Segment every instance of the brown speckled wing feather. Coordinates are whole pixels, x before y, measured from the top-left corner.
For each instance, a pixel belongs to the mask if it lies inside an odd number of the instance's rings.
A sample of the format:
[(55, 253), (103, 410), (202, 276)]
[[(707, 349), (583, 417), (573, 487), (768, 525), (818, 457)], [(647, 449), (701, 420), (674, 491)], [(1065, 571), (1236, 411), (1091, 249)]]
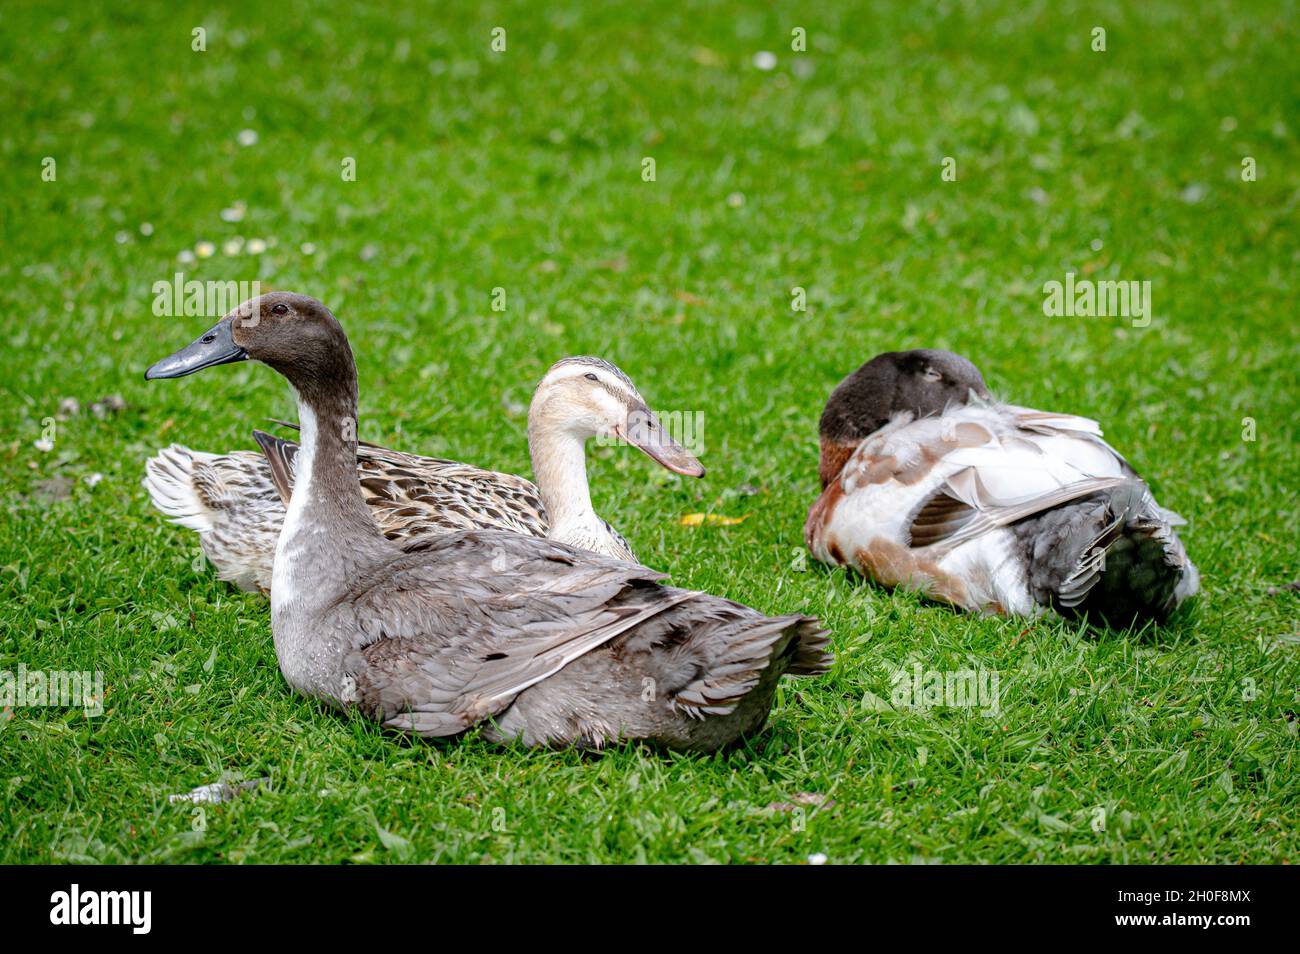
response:
[(296, 443), (284, 440), (259, 430), (253, 430), (253, 437), (261, 449), (270, 471), (271, 480), (275, 487), (283, 504), (287, 506), (291, 496), (296, 457), (298, 447)]
[(476, 529), (499, 529), (534, 536), (544, 536), (548, 526), (543, 505), (535, 485), (519, 476), (483, 470), (460, 462), (418, 456), (383, 448), (362, 446), (357, 454), (361, 487), (378, 525), (391, 540), (403, 541), (423, 534)]
[[(455, 461), (419, 456), (363, 443), (358, 450), (358, 472), (363, 494), (377, 524), (389, 539), (402, 543), (430, 534), (479, 529), (499, 529), (531, 536), (545, 536), (548, 525), (540, 495), (533, 483), (514, 475), (488, 471)], [(254, 436), (265, 455), (274, 481), (286, 503), (295, 478), (298, 443), (254, 430)]]

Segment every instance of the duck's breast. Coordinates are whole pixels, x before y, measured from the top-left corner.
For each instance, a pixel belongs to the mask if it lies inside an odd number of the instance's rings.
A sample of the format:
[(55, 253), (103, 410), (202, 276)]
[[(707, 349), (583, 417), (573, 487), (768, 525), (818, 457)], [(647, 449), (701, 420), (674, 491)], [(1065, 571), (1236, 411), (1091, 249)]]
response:
[(960, 448), (981, 444), (992, 438), (989, 430), (972, 421), (928, 418), (916, 422), (904, 420), (886, 426), (863, 442), (823, 492), (811, 510), (804, 534), (810, 550), (818, 559), (835, 563), (853, 563), (852, 554), (858, 549), (878, 542), (881, 546), (910, 547), (908, 525), (915, 512), (940, 489), (953, 468), (945, 466), (945, 458)]

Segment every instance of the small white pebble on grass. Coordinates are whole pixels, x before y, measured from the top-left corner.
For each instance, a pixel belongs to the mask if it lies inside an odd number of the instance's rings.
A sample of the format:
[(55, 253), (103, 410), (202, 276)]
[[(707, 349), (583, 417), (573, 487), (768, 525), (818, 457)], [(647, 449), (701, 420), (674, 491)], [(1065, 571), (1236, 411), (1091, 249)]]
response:
[(124, 244), (129, 241), (130, 237), (129, 233), (124, 230), (121, 230), (115, 233), (115, 241), (119, 244)]
[(34, 447), (43, 453), (48, 453), (52, 451), (54, 447), (54, 442), (47, 438), (42, 437), (34, 442)]
[(215, 253), (216, 247), (211, 241), (201, 241), (195, 245), (195, 253), (199, 258), (204, 259), (212, 257)]
[(237, 141), (241, 146), (248, 147), (255, 145), (258, 141), (258, 133), (252, 129), (244, 129), (239, 132), (237, 136)]
[(756, 68), (763, 71), (769, 71), (775, 68), (777, 64), (777, 58), (775, 54), (769, 51), (759, 51), (754, 54), (753, 63)]
[(177, 256), (178, 261), (184, 264), (190, 264), (196, 261), (195, 253), (188, 249), (186, 249), (179, 252)]
[(140, 234), (146, 237), (153, 235), (154, 228), (152, 224), (148, 222), (144, 222), (140, 224), (139, 228)]
[(729, 194), (726, 200), (728, 205), (733, 208), (741, 208), (745, 203), (745, 197), (743, 193), (738, 192), (734, 192)]
[(808, 864), (816, 866), (824, 865), (828, 860), (828, 856), (823, 853), (815, 853), (808, 856)]
[(313, 255), (316, 251), (316, 247), (314, 243), (306, 242), (299, 247), (303, 255)]
[(239, 255), (243, 247), (243, 242), (242, 238), (236, 237), (226, 240), (223, 244), (223, 253), (228, 256), (235, 256)]
[(267, 247), (266, 242), (261, 239), (255, 238), (249, 240), (246, 247), (246, 251), (252, 255), (257, 255), (263, 253)]
[(82, 477), (88, 487), (93, 488), (104, 479), (104, 474), (97, 472), (93, 472)]
[(237, 223), (244, 219), (246, 211), (246, 205), (242, 201), (233, 203), (230, 207), (224, 209), (220, 212), (220, 216), (223, 221), (230, 223)]
[(1091, 250), (1095, 252), (1101, 251), (1103, 247), (1103, 241), (1100, 239), (1095, 239), (1091, 241), (1090, 246)]

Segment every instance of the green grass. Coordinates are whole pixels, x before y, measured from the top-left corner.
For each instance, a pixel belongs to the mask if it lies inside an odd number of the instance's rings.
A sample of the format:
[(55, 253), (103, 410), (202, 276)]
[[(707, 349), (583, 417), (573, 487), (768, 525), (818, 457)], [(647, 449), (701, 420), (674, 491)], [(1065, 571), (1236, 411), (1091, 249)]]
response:
[[(1285, 862), (1299, 847), (1297, 595), (1267, 591), (1299, 576), (1295, 530), (1300, 69), (1296, 3), (874, 5), (812, 13), (761, 5), (586, 5), (567, 12), (529, 4), (225, 4), (7, 4), (0, 16), (3, 377), (1, 381), (0, 668), (102, 670), (109, 688), (105, 715), (27, 707), (0, 718), (0, 861), (800, 861), (822, 852), (833, 862)], [(363, 438), (527, 474), (522, 403), (554, 358), (592, 352), (619, 362), (657, 408), (704, 411), (706, 481), (669, 480), (633, 451), (593, 448), (591, 470), (597, 508), (680, 585), (720, 592), (770, 612), (816, 612), (834, 629), (838, 664), (828, 679), (785, 683), (766, 730), (726, 755), (667, 756), (629, 745), (599, 757), (494, 748), (478, 740), (415, 744), (292, 695), (276, 670), (265, 604), (194, 569), (195, 538), (158, 517), (139, 485), (144, 458), (171, 440), (211, 451), (251, 446), (250, 428), (294, 410), (284, 382), (261, 366), (232, 366), (179, 382), (143, 382), (142, 369), (206, 328), (203, 318), (154, 318), (151, 285), (181, 269), (191, 278), (249, 280), (319, 296), (344, 320), (360, 362)], [(972, 618), (799, 561), (803, 515), (816, 494), (816, 417), (835, 382), (879, 350), (947, 346), (973, 358), (998, 393), (1019, 403), (1095, 416), (1168, 505), (1191, 520), (1183, 540), (1204, 574), (1204, 598), (1162, 631), (1085, 633), (1064, 622)], [(986, 669), (1000, 673), (1002, 712), (888, 710), (891, 665)], [(1041, 285), (1066, 273), (1152, 282), (1154, 322), (1044, 317)], [(165, 797), (220, 778), (265, 776), (271, 787), (198, 815)], [(236, 236), (276, 241), (265, 253), (178, 263), (178, 252)], [(64, 397), (81, 401), (46, 454), (33, 446)], [(697, 510), (747, 518), (736, 526), (685, 528), (678, 519)], [(100, 420), (85, 406), (113, 392), (129, 407)], [(507, 52), (489, 51), (491, 27), (507, 28)], [(792, 27), (807, 29), (808, 52), (790, 52)], [(791, 287), (807, 288), (807, 312), (791, 312)], [(942, 157), (957, 158), (958, 181), (940, 181)], [(1092, 27), (1107, 28), (1107, 52), (1089, 49)], [(207, 53), (189, 49), (195, 26), (207, 27)], [(1258, 181), (1241, 181), (1242, 156), (1256, 158)], [(233, 202), (247, 203), (242, 223), (219, 217)], [(774, 71), (755, 68), (758, 50), (777, 53)], [(41, 181), (44, 156), (57, 159), (57, 181)], [(341, 181), (345, 156), (357, 159), (356, 182)], [(507, 311), (490, 310), (496, 286), (507, 290)], [(640, 178), (645, 156), (656, 159), (657, 182)]]

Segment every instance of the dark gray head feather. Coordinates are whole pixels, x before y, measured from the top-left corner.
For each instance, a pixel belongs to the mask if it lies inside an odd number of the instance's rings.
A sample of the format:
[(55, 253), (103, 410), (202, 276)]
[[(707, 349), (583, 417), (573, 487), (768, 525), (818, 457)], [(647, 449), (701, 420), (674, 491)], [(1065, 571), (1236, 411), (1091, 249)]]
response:
[(897, 414), (905, 412), (921, 417), (942, 413), (947, 406), (967, 403), (971, 392), (986, 400), (990, 395), (980, 372), (968, 359), (951, 352), (933, 349), (918, 349), (904, 352), (887, 352), (875, 357), (844, 379), (830, 396), (820, 422), (821, 437), (843, 444), (856, 443), (885, 425)]

